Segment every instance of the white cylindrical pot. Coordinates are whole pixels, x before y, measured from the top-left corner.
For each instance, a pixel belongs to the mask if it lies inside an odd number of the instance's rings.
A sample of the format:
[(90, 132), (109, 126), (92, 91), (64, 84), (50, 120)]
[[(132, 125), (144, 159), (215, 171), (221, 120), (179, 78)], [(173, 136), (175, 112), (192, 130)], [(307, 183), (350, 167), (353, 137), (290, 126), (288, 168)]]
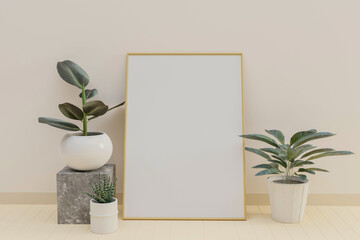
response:
[(90, 216), (91, 232), (97, 233), (100, 234), (111, 233), (117, 231), (118, 227), (118, 202), (116, 198), (114, 198), (114, 201), (110, 203), (99, 203), (97, 202), (93, 199), (90, 200)]
[(66, 134), (63, 138), (60, 144), (60, 155), (62, 160), (71, 168), (75, 170), (84, 171), (94, 170), (99, 168), (106, 164), (106, 163), (110, 158), (112, 154), (113, 148), (111, 140), (107, 134), (100, 132), (89, 132), (87, 136), (83, 136), (82, 133), (76, 133)]
[(275, 176), (267, 178), (268, 183), (270, 198), (271, 210), (272, 218), (276, 221), (284, 223), (297, 223), (302, 221), (304, 217), (306, 207), (307, 199), (309, 184), (308, 180), (303, 181), (300, 177), (292, 177), (292, 181), (296, 181), (296, 183), (289, 183), (287, 184), (283, 182), (283, 178), (280, 176)]

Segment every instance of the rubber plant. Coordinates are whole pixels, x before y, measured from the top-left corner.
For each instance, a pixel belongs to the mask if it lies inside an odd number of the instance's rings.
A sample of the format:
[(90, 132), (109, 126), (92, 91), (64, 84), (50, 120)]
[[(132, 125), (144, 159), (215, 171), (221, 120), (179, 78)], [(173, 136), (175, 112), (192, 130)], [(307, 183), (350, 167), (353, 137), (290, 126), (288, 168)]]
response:
[(325, 157), (354, 154), (349, 151), (336, 151), (331, 148), (318, 148), (309, 144), (304, 144), (314, 140), (334, 136), (335, 134), (327, 132), (318, 132), (314, 129), (310, 130), (297, 132), (291, 138), (288, 144), (285, 143), (285, 138), (282, 132), (278, 130), (264, 130), (269, 134), (275, 138), (275, 139), (265, 135), (259, 134), (253, 134), (241, 135), (239, 136), (248, 139), (260, 141), (268, 144), (272, 146), (271, 148), (262, 148), (258, 149), (245, 147), (245, 150), (258, 155), (266, 159), (270, 163), (256, 165), (252, 168), (264, 169), (256, 174), (256, 176), (271, 174), (277, 174), (281, 175), (284, 183), (291, 183), (294, 176), (297, 176), (304, 180), (308, 177), (304, 174), (315, 174), (315, 172), (329, 172), (325, 169), (310, 167), (314, 164), (313, 160)]
[(81, 121), (83, 127), (82, 129), (75, 124), (62, 120), (53, 118), (43, 117), (38, 118), (39, 123), (43, 123), (58, 128), (65, 130), (72, 131), (83, 131), (83, 136), (87, 136), (88, 130), (88, 122), (98, 117), (103, 115), (111, 110), (124, 105), (125, 101), (117, 105), (110, 108), (101, 101), (97, 100), (89, 101), (87, 100), (94, 97), (98, 94), (98, 89), (85, 89), (89, 83), (89, 76), (80, 66), (73, 62), (69, 60), (65, 60), (57, 63), (57, 70), (61, 78), (66, 82), (80, 89), (81, 91), (79, 95), (81, 99), (82, 105), (82, 109), (70, 103), (66, 102), (58, 105), (59, 109), (63, 115), (70, 119), (75, 120)]

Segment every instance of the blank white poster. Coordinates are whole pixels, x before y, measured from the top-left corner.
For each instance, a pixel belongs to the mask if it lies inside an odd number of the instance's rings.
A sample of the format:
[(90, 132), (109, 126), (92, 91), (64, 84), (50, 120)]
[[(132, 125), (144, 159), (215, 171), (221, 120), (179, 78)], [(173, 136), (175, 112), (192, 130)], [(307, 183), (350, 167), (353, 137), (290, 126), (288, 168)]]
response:
[(242, 70), (242, 54), (128, 54), (126, 118), (124, 179), (124, 200), (123, 219), (245, 219), (244, 171), (243, 142), (239, 135), (243, 133)]

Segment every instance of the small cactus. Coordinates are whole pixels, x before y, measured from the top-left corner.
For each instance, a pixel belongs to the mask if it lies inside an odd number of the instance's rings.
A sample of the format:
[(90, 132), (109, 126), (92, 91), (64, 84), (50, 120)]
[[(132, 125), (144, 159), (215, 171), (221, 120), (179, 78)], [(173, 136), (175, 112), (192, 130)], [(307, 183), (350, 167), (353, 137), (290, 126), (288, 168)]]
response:
[(114, 201), (115, 194), (116, 188), (116, 182), (117, 178), (112, 182), (110, 181), (110, 177), (106, 177), (104, 174), (101, 178), (100, 172), (99, 174), (99, 178), (98, 182), (94, 182), (90, 184), (90, 185), (92, 189), (93, 193), (84, 193), (99, 203), (109, 203)]

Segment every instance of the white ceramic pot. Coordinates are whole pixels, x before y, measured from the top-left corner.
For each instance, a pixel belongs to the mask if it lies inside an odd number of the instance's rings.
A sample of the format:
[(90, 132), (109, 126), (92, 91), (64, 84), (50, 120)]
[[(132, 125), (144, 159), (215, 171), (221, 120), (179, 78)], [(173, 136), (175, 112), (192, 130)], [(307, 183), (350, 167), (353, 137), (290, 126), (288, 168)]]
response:
[(75, 170), (85, 171), (94, 170), (99, 168), (103, 166), (110, 158), (112, 154), (113, 148), (111, 140), (107, 134), (100, 132), (89, 132), (87, 136), (82, 136), (82, 133), (76, 133), (66, 134), (62, 139), (60, 146), (60, 155), (62, 160), (71, 168)]
[(111, 233), (117, 231), (118, 227), (118, 202), (116, 198), (114, 198), (114, 201), (110, 203), (99, 203), (92, 199), (90, 201), (90, 221), (91, 227), (90, 227), (92, 232), (100, 234)]
[(268, 183), (270, 198), (271, 210), (272, 218), (276, 221), (284, 223), (297, 223), (302, 221), (304, 217), (306, 206), (309, 184), (308, 180), (303, 181), (300, 177), (293, 177), (292, 180), (299, 183), (294, 183), (286, 184), (282, 182), (283, 180), (281, 176), (275, 176), (267, 178)]

